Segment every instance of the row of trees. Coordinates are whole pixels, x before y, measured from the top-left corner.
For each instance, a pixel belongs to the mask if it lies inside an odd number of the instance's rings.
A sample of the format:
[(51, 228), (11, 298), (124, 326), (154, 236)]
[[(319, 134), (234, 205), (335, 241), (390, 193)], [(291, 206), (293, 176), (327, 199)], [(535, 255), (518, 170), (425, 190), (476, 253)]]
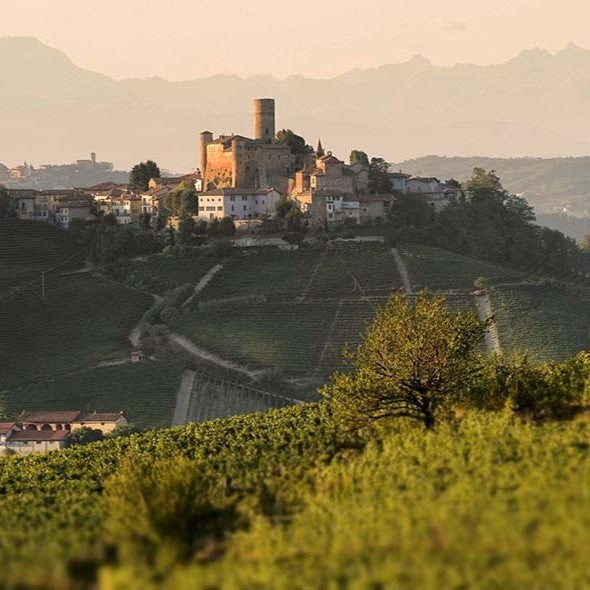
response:
[(539, 271), (560, 276), (567, 272), (575, 272), (580, 269), (582, 253), (574, 240), (555, 230), (536, 225), (534, 211), (524, 198), (513, 195), (505, 190), (495, 172), (476, 168), (472, 177), (465, 185), (462, 196), (437, 213), (425, 202), (412, 195), (399, 195), (393, 205), (389, 229), (392, 241), (412, 241), (435, 246), (477, 258), (522, 269)]

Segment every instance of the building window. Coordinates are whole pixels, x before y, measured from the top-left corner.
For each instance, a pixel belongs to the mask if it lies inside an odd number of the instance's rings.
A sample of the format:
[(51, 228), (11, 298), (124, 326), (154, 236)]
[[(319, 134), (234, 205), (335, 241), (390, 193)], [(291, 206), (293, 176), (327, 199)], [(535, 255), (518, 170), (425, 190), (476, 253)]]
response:
[(243, 210), (246, 211), (247, 209), (247, 205), (243, 205)]
[(201, 206), (199, 207), (199, 211), (205, 211), (205, 207)]
[(222, 206), (218, 206), (217, 209), (217, 211), (222, 211), (223, 209), (223, 207)]
[(247, 196), (242, 196), (242, 201), (247, 201)]
[(234, 209), (234, 205), (231, 205), (231, 210), (233, 213)]
[(235, 196), (230, 196), (230, 201), (233, 202), (235, 201)]

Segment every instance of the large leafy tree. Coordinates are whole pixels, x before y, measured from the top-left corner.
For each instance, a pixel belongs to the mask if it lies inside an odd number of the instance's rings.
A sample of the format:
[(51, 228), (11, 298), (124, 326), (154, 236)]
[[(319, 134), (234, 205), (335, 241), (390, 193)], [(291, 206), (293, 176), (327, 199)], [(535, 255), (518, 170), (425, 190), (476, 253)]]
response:
[(475, 311), (452, 313), (448, 311), (444, 298), (431, 296), (424, 291), (414, 298), (403, 294), (395, 294), (384, 307), (380, 309), (357, 350), (350, 355), (354, 369), (352, 373), (338, 373), (333, 376), (332, 383), (320, 391), (330, 402), (337, 415), (352, 427), (361, 427), (383, 418), (404, 417), (420, 421), (429, 429), (434, 426), (437, 413), (445, 403), (460, 397), (481, 366), (476, 353), (476, 346), (483, 337), (487, 323), (478, 319)]
[(276, 133), (276, 143), (282, 143), (288, 145), (293, 155), (304, 155), (302, 156), (310, 155), (314, 153), (313, 147), (309, 146), (303, 137), (296, 134), (290, 129), (282, 129)]
[(391, 192), (393, 186), (388, 174), (389, 170), (389, 165), (383, 158), (375, 157), (371, 159), (369, 167), (369, 191), (374, 194), (382, 194)]
[(165, 197), (165, 207), (171, 214), (180, 217), (184, 217), (194, 215), (198, 210), (198, 195), (193, 184), (189, 182), (184, 182), (180, 186)]
[(369, 160), (367, 154), (363, 151), (355, 149), (351, 151), (349, 158), (349, 162), (351, 166), (357, 164), (362, 164), (368, 167), (370, 166)]
[(143, 190), (147, 190), (149, 181), (153, 178), (160, 178), (161, 173), (159, 168), (155, 162), (151, 160), (147, 160), (146, 162), (140, 162), (133, 167), (130, 174), (130, 183), (139, 187)]

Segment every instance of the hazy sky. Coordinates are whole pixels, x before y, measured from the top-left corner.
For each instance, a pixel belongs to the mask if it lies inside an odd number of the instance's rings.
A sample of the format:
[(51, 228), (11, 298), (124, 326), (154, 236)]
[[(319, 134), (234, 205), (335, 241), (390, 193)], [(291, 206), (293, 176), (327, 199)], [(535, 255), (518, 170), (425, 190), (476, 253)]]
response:
[(495, 63), (507, 60), (523, 49), (538, 46), (555, 51), (572, 42), (590, 49), (590, 0), (206, 0), (0, 0), (0, 35), (31, 35), (67, 53), (77, 65), (118, 78), (158, 75), (173, 80), (188, 79), (215, 74), (238, 74), (244, 76), (267, 74), (283, 77), (294, 73), (315, 77), (333, 76), (356, 67), (364, 68), (402, 61), (419, 52), (441, 66), (458, 62)]

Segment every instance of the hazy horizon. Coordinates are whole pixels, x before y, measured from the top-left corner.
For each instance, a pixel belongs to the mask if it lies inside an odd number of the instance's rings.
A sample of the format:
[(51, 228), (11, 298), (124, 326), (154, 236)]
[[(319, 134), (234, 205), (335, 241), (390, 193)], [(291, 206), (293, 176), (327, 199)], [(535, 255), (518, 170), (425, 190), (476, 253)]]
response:
[(590, 16), (590, 8), (584, 0), (568, 0), (543, 4), (529, 0), (498, 0), (492, 7), (475, 5), (468, 0), (448, 0), (443, 6), (430, 0), (402, 1), (374, 0), (361, 6), (354, 0), (327, 1), (318, 3), (302, 0), (295, 6), (283, 0), (262, 0), (248, 3), (231, 0), (154, 0), (150, 1), (128, 0), (124, 3), (107, 0), (89, 6), (73, 0), (23, 0), (4, 13), (0, 28), (0, 36), (31, 36), (66, 53), (79, 67), (104, 74), (117, 80), (158, 76), (171, 81), (187, 80), (215, 75), (260, 76), (268, 75), (281, 79), (294, 74), (314, 78), (330, 78), (356, 68), (369, 68), (405, 61), (419, 53), (440, 67), (458, 63), (489, 65), (503, 63), (523, 50), (538, 47), (554, 52), (572, 43), (586, 48), (590, 45), (585, 16)]

